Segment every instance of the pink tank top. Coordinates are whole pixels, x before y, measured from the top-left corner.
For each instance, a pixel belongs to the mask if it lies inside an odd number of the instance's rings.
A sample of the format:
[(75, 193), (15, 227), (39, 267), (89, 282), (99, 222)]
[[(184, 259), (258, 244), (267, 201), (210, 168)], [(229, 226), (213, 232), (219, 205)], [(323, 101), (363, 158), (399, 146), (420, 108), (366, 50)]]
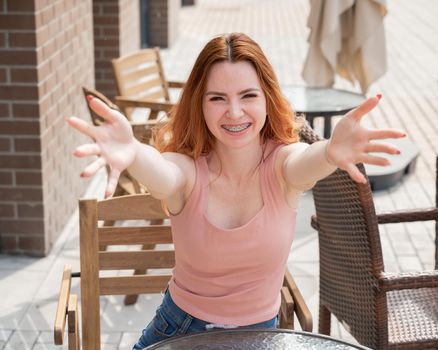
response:
[(181, 309), (195, 317), (211, 323), (239, 326), (243, 326), (261, 322), (271, 319), (278, 313), (281, 301), (280, 292), (288, 256), (294, 236), (296, 219), (296, 210), (288, 207), (274, 169), (275, 158), (280, 147), (270, 142), (265, 152), (266, 158), (261, 165), (260, 174), (261, 188), (264, 204), (261, 210), (248, 222), (242, 226), (232, 229), (221, 229), (211, 223), (205, 215), (205, 211), (209, 189), (209, 171), (205, 155), (195, 160), (196, 170), (196, 179), (193, 190), (182, 211), (171, 218), (172, 231), (176, 255), (176, 263), (169, 286), (169, 290), (173, 300)]

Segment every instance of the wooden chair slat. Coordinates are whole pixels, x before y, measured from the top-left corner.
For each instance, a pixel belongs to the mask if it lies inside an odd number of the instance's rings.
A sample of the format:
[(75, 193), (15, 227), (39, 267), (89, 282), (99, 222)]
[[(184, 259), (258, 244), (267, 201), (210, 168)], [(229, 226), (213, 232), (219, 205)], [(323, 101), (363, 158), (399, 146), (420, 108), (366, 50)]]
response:
[(142, 97), (147, 94), (148, 90), (157, 89), (162, 90), (163, 88), (162, 82), (160, 77), (158, 77), (153, 79), (145, 81), (137, 82), (129, 86), (125, 86), (125, 94), (131, 96), (135, 96)]
[(100, 295), (113, 295), (136, 294), (147, 294), (164, 292), (172, 275), (166, 274), (168, 275), (157, 275), (153, 276), (137, 275), (130, 276), (110, 277), (100, 277)]
[(126, 196), (116, 197), (105, 200), (99, 201), (98, 206), (98, 220), (149, 220), (164, 219), (168, 218), (161, 205), (160, 201), (150, 196), (146, 196), (141, 194)]
[(131, 81), (135, 81), (139, 79), (142, 77), (155, 74), (159, 74), (159, 70), (158, 66), (153, 64), (154, 65), (147, 66), (145, 67), (141, 66), (129, 72), (123, 73), (122, 71), (122, 76), (125, 81), (129, 83)]
[(167, 244), (172, 243), (171, 225), (152, 225), (145, 227), (102, 227), (98, 229), (99, 235), (99, 243), (107, 245), (126, 245), (149, 244)]
[(147, 99), (154, 100), (164, 99), (165, 101), (166, 96), (164, 91), (163, 90), (159, 90), (159, 91), (148, 93), (144, 95), (141, 96), (142, 101), (143, 100)]
[(138, 270), (148, 268), (172, 268), (175, 264), (175, 255), (173, 250), (142, 250), (140, 251), (101, 251), (99, 254), (99, 262), (100, 270), (119, 270), (136, 269)]
[(113, 66), (119, 73), (123, 75), (124, 71), (125, 71), (131, 67), (135, 67), (140, 66), (148, 62), (157, 62), (159, 53), (158, 49), (152, 48), (140, 50), (131, 54), (115, 59), (111, 61)]

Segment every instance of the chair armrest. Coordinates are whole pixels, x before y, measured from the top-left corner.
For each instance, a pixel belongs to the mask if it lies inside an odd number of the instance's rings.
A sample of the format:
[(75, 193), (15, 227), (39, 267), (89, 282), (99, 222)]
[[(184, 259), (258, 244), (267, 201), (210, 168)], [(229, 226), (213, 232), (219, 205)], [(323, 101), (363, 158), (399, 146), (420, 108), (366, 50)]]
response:
[(144, 122), (138, 122), (130, 121), (134, 136), (142, 143), (151, 144), (151, 140), (153, 135), (153, 130), (154, 128), (158, 128), (166, 123), (166, 119), (164, 120), (150, 119)]
[(302, 330), (312, 332), (313, 328), (313, 323), (312, 316), (305, 302), (303, 297), (296, 284), (293, 278), (288, 269), (286, 269), (284, 279), (284, 284), (289, 290), (294, 302), (294, 308), (299, 322), (301, 326)]
[(279, 315), (280, 317), (280, 328), (294, 330), (294, 302), (291, 294), (287, 286), (283, 286), (281, 289), (281, 303)]
[(148, 108), (155, 111), (165, 111), (167, 114), (174, 105), (175, 104), (168, 102), (156, 102), (151, 100), (145, 99), (139, 99), (117, 96), (115, 98), (116, 105), (120, 108), (127, 108), (131, 107), (142, 108)]
[(427, 288), (433, 288), (438, 287), (438, 269), (433, 271), (411, 272), (391, 274), (392, 273), (383, 273), (379, 276), (378, 280), (379, 286), (383, 291), (387, 291), (408, 289)]
[(183, 88), (185, 84), (184, 82), (177, 81), (173, 81), (167, 80), (168, 86), (170, 88)]
[(70, 296), (71, 282), (71, 265), (65, 265), (64, 268), (60, 289), (58, 301), (56, 313), (54, 327), (54, 343), (57, 345), (62, 345), (65, 327), (67, 313), (67, 309)]
[(408, 222), (423, 221), (438, 220), (438, 208), (426, 208), (422, 209), (417, 209), (401, 211), (396, 211), (389, 213), (382, 213), (377, 215), (377, 219), (379, 224), (395, 223)]

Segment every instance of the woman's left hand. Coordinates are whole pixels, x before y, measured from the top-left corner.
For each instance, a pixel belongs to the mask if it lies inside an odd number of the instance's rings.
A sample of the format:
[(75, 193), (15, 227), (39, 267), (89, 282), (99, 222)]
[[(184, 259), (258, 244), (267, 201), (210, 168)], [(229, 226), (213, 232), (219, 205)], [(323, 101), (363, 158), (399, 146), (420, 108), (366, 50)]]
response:
[(400, 152), (397, 148), (390, 144), (382, 142), (369, 142), (375, 140), (391, 138), (400, 138), (405, 136), (405, 133), (394, 129), (378, 129), (372, 130), (361, 126), (361, 119), (377, 105), (380, 99), (380, 94), (379, 96), (368, 98), (365, 102), (355, 109), (346, 114), (336, 125), (326, 147), (326, 155), (327, 161), (343, 170), (347, 171), (351, 178), (357, 182), (365, 183), (366, 179), (356, 166), (357, 163), (363, 163), (383, 166), (391, 164), (388, 159), (374, 155), (368, 153), (381, 152), (391, 154), (399, 154)]

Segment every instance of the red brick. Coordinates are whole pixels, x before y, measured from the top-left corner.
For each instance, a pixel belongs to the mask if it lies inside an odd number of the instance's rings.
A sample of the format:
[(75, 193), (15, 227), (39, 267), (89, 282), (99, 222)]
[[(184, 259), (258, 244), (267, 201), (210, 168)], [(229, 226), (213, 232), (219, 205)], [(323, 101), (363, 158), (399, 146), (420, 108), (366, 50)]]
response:
[(102, 6), (102, 13), (106, 16), (110, 15), (114, 15), (118, 17), (119, 15), (119, 6), (116, 4), (106, 4)]
[(29, 253), (34, 254), (38, 256), (42, 256), (45, 255), (45, 237), (43, 236), (37, 236), (32, 237), (20, 235), (19, 238), (19, 248), (26, 251), (26, 253)]
[(11, 14), (0, 14), (0, 29), (5, 30), (15, 30), (13, 29), (26, 30), (35, 29), (35, 18), (33, 14)]
[(7, 82), (7, 73), (6, 75), (7, 70), (3, 68), (0, 68), (0, 83), (3, 83)]
[(10, 116), (9, 108), (9, 104), (4, 103), (0, 103), (0, 118), (9, 118)]
[(0, 33), (0, 48), (4, 48), (6, 45), (6, 33)]
[(15, 206), (12, 204), (0, 204), (0, 217), (7, 218), (11, 218), (15, 217)]
[(42, 201), (43, 197), (42, 196), (42, 189), (38, 188), (6, 188), (0, 187), (0, 198), (5, 201)]
[(19, 155), (16, 153), (14, 153), (10, 155), (0, 155), (0, 162), (3, 168), (28, 169), (41, 169), (41, 159), (40, 155)]
[(39, 137), (35, 137), (33, 138), (15, 138), (14, 141), (14, 149), (19, 152), (40, 152), (41, 148), (41, 142)]
[(14, 235), (10, 235), (2, 234), (0, 236), (0, 251), (7, 253), (15, 252), (18, 248), (18, 237)]
[(22, 234), (32, 234), (37, 235), (44, 234), (44, 224), (43, 220), (23, 220), (0, 220), (0, 231), (7, 233)]
[(0, 138), (0, 152), (7, 152), (11, 151), (11, 147), (10, 139), (8, 138)]
[(38, 100), (38, 90), (36, 86), (31, 86), (11, 85), (6, 86), (0, 86), (0, 99), (13, 100)]
[(23, 0), (9, 0), (8, 3), (8, 12), (34, 12), (35, 8), (35, 1)]
[(38, 80), (37, 68), (22, 68), (12, 69), (11, 67), (10, 73), (11, 79), (11, 83), (36, 83)]
[(0, 185), (12, 185), (13, 183), (13, 179), (12, 172), (8, 171), (0, 171)]
[(9, 121), (4, 120), (0, 120), (0, 135), (8, 135), (12, 134), (19, 135), (39, 135), (39, 121)]
[(32, 218), (42, 218), (44, 215), (44, 209), (42, 204), (40, 203), (35, 203), (31, 204), (27, 203), (28, 204), (19, 204), (17, 208), (17, 213), (20, 218), (25, 218), (23, 217)]
[(1, 52), (0, 59), (0, 65), (35, 65), (37, 61), (37, 55), (35, 50), (7, 50)]
[(10, 32), (9, 35), (9, 44), (11, 48), (26, 48), (35, 47), (36, 45), (36, 33), (34, 32), (28, 32), (24, 33), (18, 32)]
[(12, 116), (15, 118), (39, 118), (39, 105), (36, 103), (25, 104), (21, 104), (13, 103), (12, 106)]
[(30, 172), (16, 171), (15, 176), (17, 186), (18, 185), (31, 185), (35, 186), (43, 184), (42, 183), (42, 175), (40, 171)]

